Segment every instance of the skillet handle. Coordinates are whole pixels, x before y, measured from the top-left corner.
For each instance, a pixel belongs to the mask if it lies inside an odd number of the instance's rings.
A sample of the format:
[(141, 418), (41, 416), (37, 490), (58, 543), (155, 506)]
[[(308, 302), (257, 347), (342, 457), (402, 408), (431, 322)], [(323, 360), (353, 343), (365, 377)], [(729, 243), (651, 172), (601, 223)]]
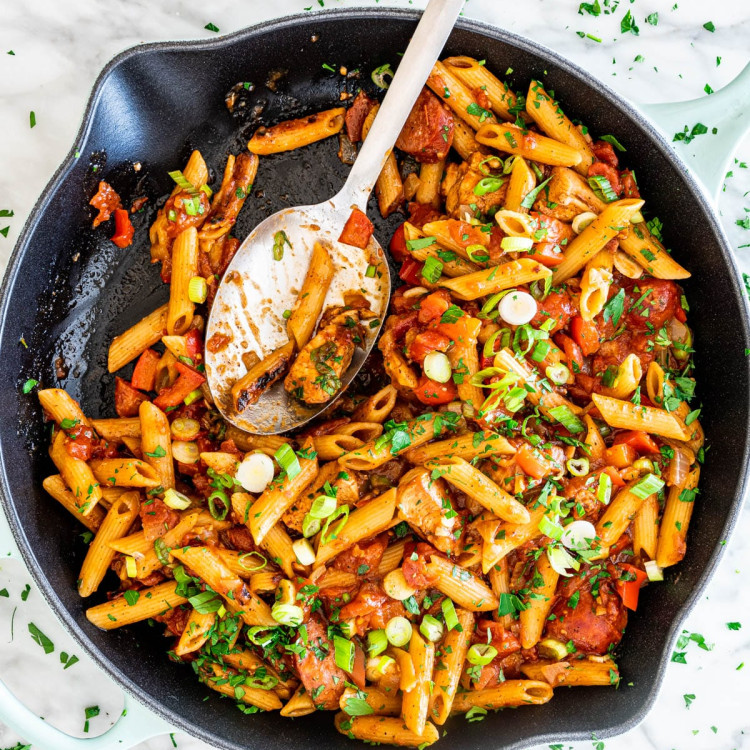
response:
[(109, 730), (98, 737), (86, 738), (74, 738), (53, 727), (37, 716), (20, 702), (1, 680), (0, 683), (0, 720), (21, 736), (35, 748), (42, 750), (117, 750), (126, 750), (141, 742), (159, 735), (176, 731), (163, 720), (125, 692), (123, 713)]
[[(639, 105), (640, 109), (660, 128), (669, 141), (673, 142), (675, 149), (699, 179), (712, 200), (716, 205), (732, 157), (738, 145), (750, 128), (750, 62), (739, 75), (726, 86), (711, 95), (685, 102)], [(689, 133), (698, 122), (709, 128), (705, 135), (697, 135), (687, 143), (683, 141), (673, 141), (675, 134), (684, 132), (686, 125)], [(718, 130), (716, 134), (711, 133), (714, 127)]]

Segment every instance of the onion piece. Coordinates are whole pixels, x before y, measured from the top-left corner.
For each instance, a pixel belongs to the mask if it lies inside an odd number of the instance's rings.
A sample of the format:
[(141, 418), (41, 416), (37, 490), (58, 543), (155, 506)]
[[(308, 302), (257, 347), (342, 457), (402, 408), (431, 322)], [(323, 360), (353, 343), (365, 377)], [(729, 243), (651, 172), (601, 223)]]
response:
[(428, 378), (439, 383), (446, 383), (451, 379), (452, 371), (450, 361), (447, 355), (442, 352), (433, 351), (426, 355), (424, 359), (423, 366), (424, 371)]
[(515, 291), (502, 298), (498, 306), (499, 315), (501, 319), (510, 325), (519, 326), (529, 323), (533, 319), (537, 312), (537, 303), (531, 295), (526, 292), (520, 291)]
[(645, 573), (646, 571), (649, 581), (655, 582), (664, 581), (663, 570), (654, 560), (650, 560), (644, 563)]
[(596, 536), (596, 530), (593, 524), (585, 520), (576, 520), (565, 527), (561, 539), (561, 543), (570, 550), (581, 550), (590, 548), (590, 543)]
[(665, 473), (666, 482), (670, 486), (681, 486), (684, 482), (689, 472), (691, 463), (689, 454), (685, 450), (680, 447), (675, 446), (673, 449), (674, 455), (670, 461)]
[(562, 546), (547, 547), (546, 553), (551, 566), (559, 575), (570, 578), (573, 574), (567, 571), (571, 569), (576, 571), (580, 569), (580, 563), (567, 552)]
[(261, 453), (253, 453), (246, 456), (237, 469), (235, 478), (247, 492), (258, 493), (263, 492), (273, 479), (274, 473), (274, 467), (273, 460), (265, 454)]

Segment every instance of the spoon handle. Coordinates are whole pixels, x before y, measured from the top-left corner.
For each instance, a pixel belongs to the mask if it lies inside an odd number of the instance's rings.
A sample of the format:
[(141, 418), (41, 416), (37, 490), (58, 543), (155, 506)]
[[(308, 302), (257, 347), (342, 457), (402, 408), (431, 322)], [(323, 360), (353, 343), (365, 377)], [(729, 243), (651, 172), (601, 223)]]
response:
[(343, 187), (333, 200), (337, 208), (349, 208), (356, 205), (364, 212), (369, 197), (385, 162), (410, 112), (451, 32), (465, 0), (430, 0), (411, 39), (373, 124)]

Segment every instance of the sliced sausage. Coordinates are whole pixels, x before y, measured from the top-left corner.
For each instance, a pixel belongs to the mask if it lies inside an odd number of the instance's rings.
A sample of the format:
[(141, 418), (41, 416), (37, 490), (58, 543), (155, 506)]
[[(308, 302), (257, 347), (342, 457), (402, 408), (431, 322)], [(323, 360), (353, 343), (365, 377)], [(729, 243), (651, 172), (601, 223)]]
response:
[(418, 98), (396, 142), (396, 147), (412, 156), (418, 161), (425, 163), (435, 163), (444, 158), (450, 150), (453, 141), (454, 121), (452, 113), (432, 92), (425, 88)]

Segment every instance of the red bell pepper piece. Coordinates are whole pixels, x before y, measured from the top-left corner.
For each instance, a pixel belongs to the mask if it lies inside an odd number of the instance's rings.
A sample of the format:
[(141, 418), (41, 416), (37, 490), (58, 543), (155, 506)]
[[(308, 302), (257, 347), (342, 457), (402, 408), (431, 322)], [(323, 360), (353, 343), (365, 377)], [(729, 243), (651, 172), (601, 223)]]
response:
[(131, 244), (134, 233), (134, 229), (130, 220), (127, 210), (119, 208), (114, 211), (115, 223), (115, 234), (110, 238), (118, 247), (125, 248)]
[(395, 231), (389, 245), (389, 249), (392, 256), (397, 262), (403, 262), (411, 257), (407, 249), (405, 237), (404, 224), (401, 224)]
[(119, 417), (133, 417), (138, 415), (140, 404), (145, 401), (150, 401), (149, 397), (145, 394), (136, 389), (129, 383), (120, 377), (116, 377), (115, 382), (115, 408)]
[(374, 230), (374, 226), (367, 216), (359, 208), (354, 208), (350, 216), (345, 225), (339, 238), (339, 242), (357, 247), (362, 249), (366, 248)]
[(439, 319), (442, 315), (451, 305), (450, 296), (445, 290), (440, 290), (430, 294), (423, 298), (420, 304), (418, 319), (420, 323), (428, 323), (434, 320)]
[(622, 478), (618, 470), (613, 466), (605, 466), (600, 473), (606, 473), (610, 478), (614, 487), (623, 487), (627, 484)]
[(146, 349), (140, 357), (135, 367), (131, 381), (131, 385), (135, 388), (145, 391), (153, 391), (155, 387), (156, 373), (157, 366), (162, 356), (153, 349)]
[(591, 321), (584, 321), (581, 316), (576, 316), (571, 320), (570, 329), (571, 336), (575, 342), (580, 348), (584, 356), (588, 356), (598, 351), (600, 345), (598, 333), (595, 324)]
[(450, 380), (446, 383), (439, 383), (429, 378), (423, 374), (420, 379), (417, 387), (415, 391), (415, 395), (420, 402), (424, 404), (433, 406), (440, 405), (451, 402), (457, 398), (457, 390), (455, 384)]
[(620, 567), (624, 569), (626, 578), (631, 580), (624, 580), (621, 578), (617, 581), (616, 586), (625, 607), (634, 611), (637, 609), (640, 587), (647, 578), (645, 571), (628, 564), (621, 564)]
[(535, 450), (529, 443), (524, 442), (516, 454), (516, 463), (523, 472), (536, 479), (540, 479), (560, 469), (553, 461), (546, 459), (539, 450)]
[(620, 433), (614, 438), (614, 445), (626, 444), (634, 448), (640, 454), (659, 453), (659, 447), (649, 434), (645, 432), (636, 430), (632, 430)]
[(475, 344), (481, 328), (481, 321), (477, 318), (465, 314), (452, 323), (438, 323), (435, 329), (449, 337), (452, 341), (464, 343)]
[(160, 390), (158, 397), (152, 402), (162, 410), (171, 407), (176, 407), (183, 403), (184, 399), (197, 388), (206, 380), (204, 376), (192, 368), (180, 362), (176, 362), (175, 366), (180, 374), (177, 379), (172, 385)]
[(196, 329), (190, 329), (185, 335), (187, 356), (195, 362), (195, 361), (201, 357), (203, 348), (203, 343), (200, 331)]
[(418, 334), (408, 346), (408, 356), (410, 360), (421, 364), (429, 353), (436, 351), (444, 352), (449, 348), (451, 341), (448, 337), (438, 331), (428, 330)]
[(685, 323), (687, 319), (687, 316), (683, 308), (681, 306), (676, 308), (675, 313), (675, 317), (679, 322)]
[(404, 261), (398, 275), (400, 279), (409, 284), (416, 286), (421, 285), (421, 272), (423, 268), (423, 264), (411, 258)]
[(557, 244), (547, 242), (541, 242), (535, 244), (532, 250), (528, 254), (529, 258), (538, 262), (547, 267), (554, 267), (561, 264), (565, 258), (564, 254)]

